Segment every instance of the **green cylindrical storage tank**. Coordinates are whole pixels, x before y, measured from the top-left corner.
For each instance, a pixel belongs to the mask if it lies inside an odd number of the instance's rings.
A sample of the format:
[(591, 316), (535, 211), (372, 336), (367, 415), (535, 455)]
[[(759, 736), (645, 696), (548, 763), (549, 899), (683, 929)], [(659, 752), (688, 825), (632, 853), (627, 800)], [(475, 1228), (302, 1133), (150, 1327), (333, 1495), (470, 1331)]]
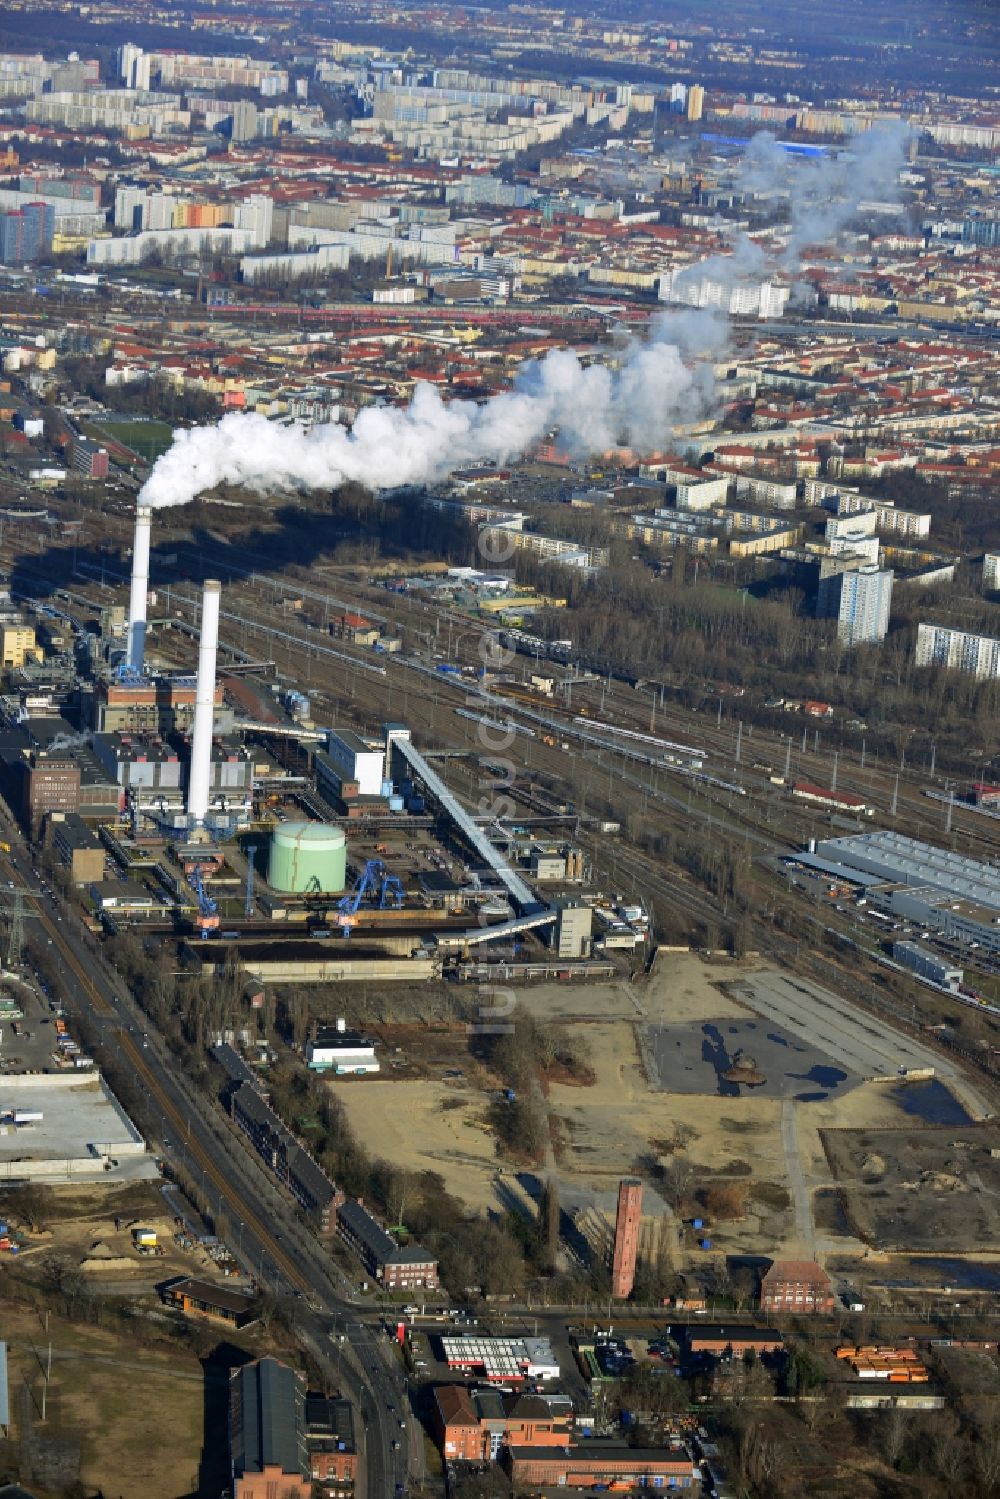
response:
[(280, 892), (302, 894), (312, 891), (327, 893), (342, 893), (346, 883), (346, 836), (339, 827), (315, 822), (288, 822), (278, 826), (273, 835), (269, 853), (268, 880), (273, 889)]

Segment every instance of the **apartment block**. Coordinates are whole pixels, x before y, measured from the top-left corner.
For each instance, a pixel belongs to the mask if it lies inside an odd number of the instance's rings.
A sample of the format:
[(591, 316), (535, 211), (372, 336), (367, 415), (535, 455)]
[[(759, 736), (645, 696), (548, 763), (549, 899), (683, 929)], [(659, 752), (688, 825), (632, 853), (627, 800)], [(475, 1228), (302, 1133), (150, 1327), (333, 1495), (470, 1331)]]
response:
[(981, 679), (1000, 679), (1000, 639), (927, 623), (919, 623), (915, 651), (915, 665), (920, 666), (936, 666), (967, 673)]
[(888, 629), (894, 573), (874, 566), (863, 566), (856, 570), (838, 570), (820, 578), (817, 596), (816, 614), (820, 618), (837, 618), (838, 640), (850, 648), (865, 644), (877, 644), (884, 639)]
[(361, 1202), (348, 1199), (337, 1206), (336, 1222), (337, 1232), (358, 1255), (368, 1272), (386, 1289), (435, 1288), (438, 1284), (438, 1268), (436, 1259), (419, 1245), (413, 1244), (402, 1246), (383, 1228)]

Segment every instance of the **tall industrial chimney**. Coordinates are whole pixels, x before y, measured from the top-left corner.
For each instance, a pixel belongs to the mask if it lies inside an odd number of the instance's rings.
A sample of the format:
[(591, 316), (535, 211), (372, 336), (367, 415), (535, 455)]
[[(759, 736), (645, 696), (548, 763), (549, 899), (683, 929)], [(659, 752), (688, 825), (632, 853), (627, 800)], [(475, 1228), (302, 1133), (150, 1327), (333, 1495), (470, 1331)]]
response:
[(194, 720), (191, 745), (187, 811), (190, 825), (204, 824), (208, 809), (211, 775), (211, 756), (214, 722), (214, 708), (221, 583), (217, 580), (207, 580), (204, 584), (202, 600), (201, 630)]
[(147, 506), (137, 506), (133, 550), (127, 649), (127, 666), (139, 674), (144, 668), (144, 650), (147, 614), (147, 604), (152, 508)]

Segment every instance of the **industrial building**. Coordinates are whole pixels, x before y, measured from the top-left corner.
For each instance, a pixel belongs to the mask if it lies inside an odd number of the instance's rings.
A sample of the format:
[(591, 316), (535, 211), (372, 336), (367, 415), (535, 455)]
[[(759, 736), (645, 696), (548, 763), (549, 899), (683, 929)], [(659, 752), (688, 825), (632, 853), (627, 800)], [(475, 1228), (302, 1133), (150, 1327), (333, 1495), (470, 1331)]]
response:
[(360, 1202), (348, 1199), (339, 1202), (336, 1212), (337, 1233), (358, 1255), (367, 1271), (387, 1290), (434, 1289), (438, 1284), (438, 1261), (427, 1251), (417, 1244), (402, 1246), (385, 1230)]
[(80, 1056), (79, 1047), (60, 1048), (62, 1065), (69, 1070), (5, 1074), (0, 1081), (0, 1112), (7, 1124), (0, 1131), (0, 1182), (9, 1184), (27, 1182), (114, 1181), (155, 1178), (158, 1174), (155, 1161), (147, 1154), (145, 1141), (94, 1067), (72, 1067), (71, 1055)]
[(306, 1391), (302, 1376), (271, 1356), (234, 1370), (230, 1378), (229, 1405), (229, 1438), (233, 1499), (310, 1499), (312, 1491), (311, 1470), (307, 1454), (305, 1408)]
[(847, 869), (854, 868), (877, 876), (888, 883), (912, 887), (933, 888), (952, 898), (976, 903), (1000, 912), (1000, 883), (992, 866), (892, 831), (884, 830), (875, 832), (818, 841), (816, 849), (818, 855)]
[(383, 793), (385, 753), (384, 746), (374, 746), (355, 734), (347, 731), (329, 732), (326, 748), (329, 758), (338, 768), (346, 781), (357, 785), (359, 796), (376, 797)]
[(939, 987), (957, 991), (964, 978), (964, 972), (962, 968), (940, 957), (922, 945), (907, 941), (895, 941), (893, 945), (892, 953), (894, 961)]
[(52, 812), (48, 819), (48, 835), (51, 846), (58, 859), (67, 869), (74, 884), (87, 885), (101, 881), (104, 876), (106, 853), (99, 837), (75, 812)]
[(338, 1076), (375, 1074), (380, 1071), (380, 1065), (375, 1054), (375, 1041), (358, 1032), (348, 1030), (343, 1020), (339, 1020), (335, 1028), (319, 1027), (306, 1043), (306, 1058), (309, 1069), (320, 1072), (331, 1072)]
[(45, 655), (36, 642), (36, 635), (34, 627), (25, 623), (16, 621), (5, 621), (0, 626), (0, 663), (5, 670), (24, 667), (27, 661), (41, 662)]
[(828, 875), (850, 881), (858, 874), (864, 876), (867, 898), (872, 905), (912, 921), (957, 943), (978, 946), (992, 953), (1000, 953), (1000, 888), (994, 867), (888, 830), (875, 833), (819, 841), (814, 849)]
[[(118, 682), (112, 679), (103, 679), (97, 683), (93, 696), (91, 725), (98, 733), (129, 732), (143, 732), (164, 737), (174, 732), (189, 732), (193, 721), (196, 692), (195, 679), (189, 676), (181, 676)], [(214, 695), (217, 710), (223, 706), (223, 689), (218, 685)]]
[(573, 960), (588, 957), (591, 951), (593, 922), (593, 908), (582, 901), (566, 901), (560, 904), (556, 932), (556, 945), (559, 958)]

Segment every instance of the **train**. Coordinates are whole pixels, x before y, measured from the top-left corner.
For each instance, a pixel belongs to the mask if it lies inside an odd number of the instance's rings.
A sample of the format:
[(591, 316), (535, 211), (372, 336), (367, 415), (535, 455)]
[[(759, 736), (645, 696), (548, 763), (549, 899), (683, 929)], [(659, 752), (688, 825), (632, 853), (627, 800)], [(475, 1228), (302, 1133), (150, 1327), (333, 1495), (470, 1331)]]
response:
[(537, 658), (542, 658), (570, 665), (573, 651), (573, 644), (571, 640), (563, 640), (549, 641), (518, 629), (507, 629), (500, 632), (501, 643), (508, 649)]

